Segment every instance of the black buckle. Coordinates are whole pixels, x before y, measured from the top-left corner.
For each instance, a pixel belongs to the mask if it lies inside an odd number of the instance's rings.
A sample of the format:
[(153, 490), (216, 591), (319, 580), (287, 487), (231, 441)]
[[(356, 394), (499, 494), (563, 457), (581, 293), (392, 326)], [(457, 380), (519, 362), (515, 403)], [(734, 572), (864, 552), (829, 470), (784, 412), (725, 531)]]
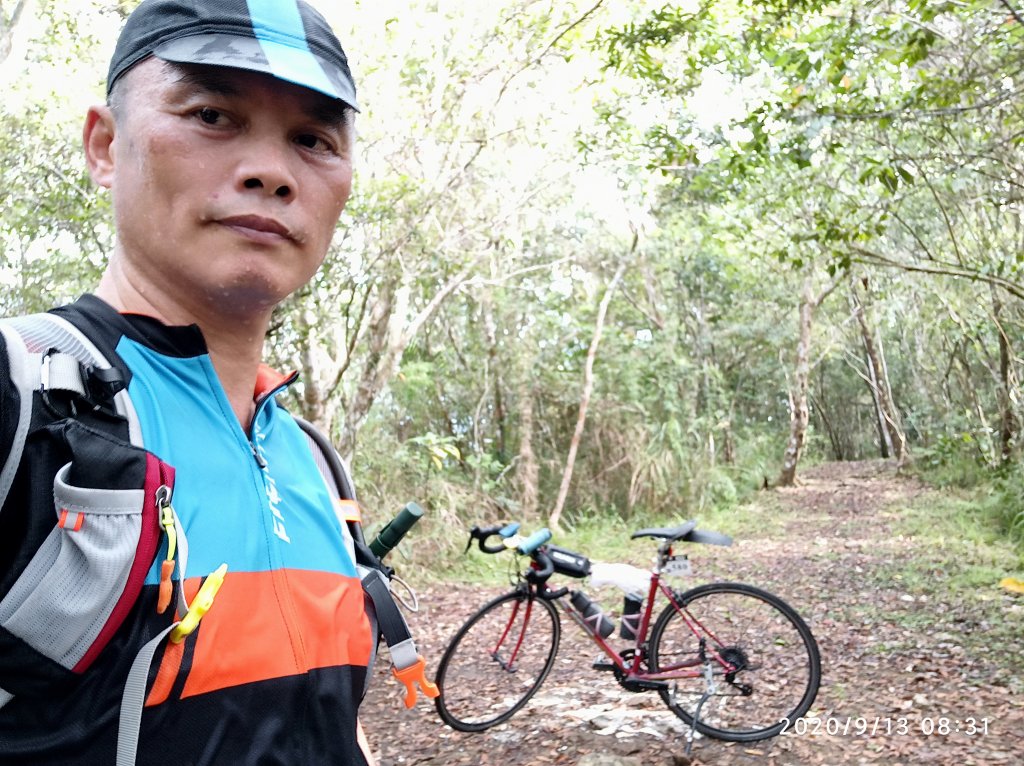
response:
[(115, 409), (113, 403), (115, 396), (128, 386), (120, 370), (113, 367), (102, 369), (89, 366), (83, 369), (83, 376), (90, 400), (98, 406), (109, 405), (111, 410)]

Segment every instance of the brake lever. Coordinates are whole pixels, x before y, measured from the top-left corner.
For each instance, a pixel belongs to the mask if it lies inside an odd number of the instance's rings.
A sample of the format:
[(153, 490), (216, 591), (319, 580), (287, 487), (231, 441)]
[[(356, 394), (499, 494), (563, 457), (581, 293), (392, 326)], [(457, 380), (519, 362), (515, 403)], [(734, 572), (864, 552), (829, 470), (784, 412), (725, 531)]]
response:
[(480, 530), (478, 526), (473, 526), (470, 531), (469, 538), (467, 542), (466, 546), (464, 550), (464, 555), (469, 551), (472, 546), (473, 542), (480, 534)]

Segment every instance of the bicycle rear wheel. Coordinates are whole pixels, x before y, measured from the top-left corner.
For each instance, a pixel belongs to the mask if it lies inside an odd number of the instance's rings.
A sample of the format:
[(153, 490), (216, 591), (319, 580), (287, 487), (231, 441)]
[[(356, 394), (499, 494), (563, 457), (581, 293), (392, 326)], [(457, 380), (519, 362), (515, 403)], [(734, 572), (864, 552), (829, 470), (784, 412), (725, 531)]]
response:
[[(730, 741), (756, 741), (777, 735), (790, 722), (808, 712), (821, 683), (820, 653), (809, 628), (794, 610), (776, 596), (751, 586), (731, 583), (716, 583), (701, 586), (675, 596), (681, 611), (670, 605), (660, 616), (651, 634), (649, 664), (652, 672), (693, 671), (697, 677), (673, 679), (660, 695), (671, 710), (690, 725), (703, 695), (710, 693), (701, 706), (696, 729), (709, 737)], [(705, 671), (711, 670), (710, 685)]]
[(479, 732), (508, 720), (534, 695), (553, 665), (560, 638), (560, 623), (554, 605), (527, 592), (512, 592), (494, 599), (479, 610), (456, 634), (441, 659), (435, 680), (442, 693), (434, 702), (444, 723), (460, 731)]

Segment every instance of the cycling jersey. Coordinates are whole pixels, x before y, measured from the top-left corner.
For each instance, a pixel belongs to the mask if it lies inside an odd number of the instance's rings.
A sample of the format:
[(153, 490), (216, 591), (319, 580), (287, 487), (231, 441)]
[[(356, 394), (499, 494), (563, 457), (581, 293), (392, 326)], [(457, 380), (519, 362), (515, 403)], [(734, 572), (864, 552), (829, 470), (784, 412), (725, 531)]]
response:
[[(255, 396), (256, 412), (247, 431), (241, 427), (220, 384), (198, 327), (169, 327), (149, 317), (120, 314), (92, 295), (54, 312), (79, 328), (123, 373), (147, 450), (174, 469), (173, 504), (188, 542), (185, 592), (191, 600), (205, 577), (225, 563), (228, 571), (212, 606), (195, 631), (180, 643), (165, 642), (150, 668), (137, 757), (138, 764), (366, 764), (356, 743), (356, 717), (376, 639), (365, 610), (363, 592), (333, 499), (318, 470), (305, 435), (275, 399), (295, 379), (262, 371)], [(48, 683), (20, 678), (13, 699), (0, 710), (0, 761), (4, 764), (113, 764), (121, 696), (128, 670), (140, 647), (173, 622), (174, 610), (156, 611), (163, 549), (158, 553), (132, 611), (89, 669), (80, 676)], [(0, 516), (0, 598), (4, 595), (53, 525), (53, 504), (44, 505), (54, 475), (28, 467), (19, 471)], [(94, 437), (98, 442), (74, 468), (76, 476), (118, 476), (123, 449), (113, 444), (119, 424)], [(10, 635), (0, 635), (0, 649), (11, 661), (0, 661), (0, 689), (20, 672), (48, 666)], [(0, 391), (0, 408), (12, 406)]]

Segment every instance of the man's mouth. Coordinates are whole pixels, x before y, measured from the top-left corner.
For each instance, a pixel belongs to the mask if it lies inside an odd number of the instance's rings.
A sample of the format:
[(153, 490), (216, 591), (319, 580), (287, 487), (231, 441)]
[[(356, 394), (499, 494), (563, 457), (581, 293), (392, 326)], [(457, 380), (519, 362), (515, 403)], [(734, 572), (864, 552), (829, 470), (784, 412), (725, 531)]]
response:
[(255, 241), (269, 244), (286, 240), (295, 241), (296, 237), (287, 227), (275, 219), (254, 215), (242, 215), (218, 219), (218, 223), (229, 228), (246, 237)]

